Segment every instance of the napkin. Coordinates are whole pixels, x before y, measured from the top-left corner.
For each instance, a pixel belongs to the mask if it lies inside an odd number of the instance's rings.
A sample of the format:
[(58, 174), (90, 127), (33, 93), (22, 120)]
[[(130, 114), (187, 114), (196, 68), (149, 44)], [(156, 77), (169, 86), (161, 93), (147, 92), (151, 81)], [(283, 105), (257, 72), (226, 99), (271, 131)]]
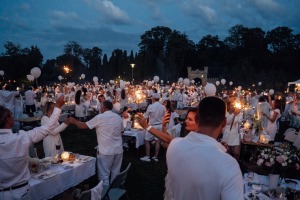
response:
[(101, 181), (98, 185), (91, 189), (91, 200), (101, 200), (101, 196), (103, 188), (103, 181)]

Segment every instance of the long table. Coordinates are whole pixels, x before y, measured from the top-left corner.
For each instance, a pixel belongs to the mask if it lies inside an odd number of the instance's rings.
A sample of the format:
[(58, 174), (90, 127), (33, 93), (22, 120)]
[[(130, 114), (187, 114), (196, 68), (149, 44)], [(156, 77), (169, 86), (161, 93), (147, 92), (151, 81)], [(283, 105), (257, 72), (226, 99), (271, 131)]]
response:
[[(31, 198), (37, 200), (48, 199), (53, 197), (72, 187), (77, 185), (95, 174), (96, 170), (96, 158), (92, 157), (83, 157), (87, 159), (80, 162), (76, 161), (72, 163), (72, 164), (68, 162), (64, 162), (60, 164), (55, 165), (51, 165), (50, 169), (43, 172), (37, 174), (33, 174), (29, 181), (29, 185), (31, 194)], [(49, 175), (48, 177), (43, 176), (43, 174), (54, 174), (54, 176)]]

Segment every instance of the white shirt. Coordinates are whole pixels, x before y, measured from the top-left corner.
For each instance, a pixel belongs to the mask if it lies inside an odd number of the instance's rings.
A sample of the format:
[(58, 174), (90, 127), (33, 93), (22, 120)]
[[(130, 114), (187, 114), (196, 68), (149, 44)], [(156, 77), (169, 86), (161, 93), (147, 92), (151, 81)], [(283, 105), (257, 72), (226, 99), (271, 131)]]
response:
[[(62, 141), (60, 134), (68, 125), (64, 124), (66, 123), (59, 124), (59, 122), (56, 122), (55, 125), (56, 128), (43, 140), (43, 146), (45, 157), (51, 157), (55, 156), (56, 152), (56, 148), (55, 145), (59, 143), (61, 148), (60, 151), (64, 151), (64, 149)], [(41, 126), (46, 125), (47, 122), (48, 124), (49, 118), (50, 117), (45, 116), (43, 116), (41, 120)]]
[(96, 128), (97, 139), (98, 145), (98, 150), (101, 154), (106, 155), (111, 155), (120, 154), (123, 152), (122, 137), (122, 133), (120, 133), (124, 130), (123, 123), (121, 118), (118, 114), (111, 112), (113, 111), (106, 111), (102, 114), (98, 114), (92, 119), (85, 123), (91, 129)]
[[(223, 129), (223, 136), (222, 141), (226, 142), (229, 146), (233, 146), (240, 145), (240, 136), (238, 130), (239, 132), (239, 123), (241, 123), (243, 118), (243, 117), (242, 113), (239, 114), (235, 116), (234, 113), (230, 114), (229, 112), (226, 112), (226, 124), (224, 128)], [(231, 126), (232, 123), (232, 128)], [(232, 122), (233, 120), (233, 124)]]
[(162, 124), (162, 119), (165, 114), (166, 110), (165, 106), (158, 102), (154, 102), (153, 104), (149, 105), (145, 114), (144, 115), (144, 116), (147, 120), (149, 117), (149, 124), (152, 125), (158, 125)]
[(226, 149), (218, 142), (214, 138), (195, 132), (190, 132), (185, 138), (176, 138), (172, 140), (168, 148), (166, 158), (167, 158), (168, 172), (170, 181), (170, 185), (174, 200), (181, 200), (185, 199), (192, 200), (243, 200), (243, 180), (239, 165), (233, 157), (226, 153)]
[(28, 131), (19, 130), (19, 133), (14, 133), (9, 129), (0, 129), (0, 177), (0, 191), (4, 188), (8, 188), (17, 185), (28, 182), (30, 178), (30, 174), (28, 166), (29, 162), (29, 146), (40, 141), (48, 135), (55, 127), (55, 125), (58, 120), (61, 110), (55, 107), (51, 117), (48, 121), (45, 126), (41, 126)]
[(0, 90), (0, 105), (1, 105), (7, 108), (14, 114), (14, 105), (15, 95), (16, 97), (19, 93), (19, 91), (14, 91)]
[(31, 90), (27, 90), (25, 93), (25, 104), (28, 105), (35, 105), (35, 100), (34, 98), (36, 97), (36, 93), (35, 92)]

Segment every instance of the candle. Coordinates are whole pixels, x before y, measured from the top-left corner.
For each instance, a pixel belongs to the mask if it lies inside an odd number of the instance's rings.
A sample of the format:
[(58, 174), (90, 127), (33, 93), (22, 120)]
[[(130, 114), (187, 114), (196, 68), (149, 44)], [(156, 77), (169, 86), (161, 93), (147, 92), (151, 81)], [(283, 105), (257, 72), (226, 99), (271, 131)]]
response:
[(61, 155), (61, 159), (66, 162), (67, 161), (69, 160), (70, 153), (68, 152), (63, 152)]

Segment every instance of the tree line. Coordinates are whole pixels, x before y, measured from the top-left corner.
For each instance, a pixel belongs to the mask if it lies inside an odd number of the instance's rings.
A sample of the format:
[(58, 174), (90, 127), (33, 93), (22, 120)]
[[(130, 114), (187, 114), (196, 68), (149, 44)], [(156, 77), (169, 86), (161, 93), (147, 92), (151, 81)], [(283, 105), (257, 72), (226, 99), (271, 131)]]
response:
[[(161, 80), (173, 82), (178, 80), (179, 77), (187, 77), (187, 67), (190, 66), (194, 69), (201, 69), (205, 66), (209, 67), (208, 77), (221, 79), (222, 78), (233, 81), (235, 85), (242, 85), (249, 88), (258, 82), (263, 82), (265, 88), (284, 89), (289, 81), (294, 81), (300, 78), (299, 68), (300, 64), (300, 34), (294, 34), (292, 29), (288, 27), (277, 27), (272, 30), (266, 32), (259, 28), (249, 28), (242, 25), (237, 25), (232, 27), (228, 31), (228, 35), (223, 41), (216, 35), (208, 35), (204, 36), (196, 43), (189, 39), (186, 34), (163, 26), (154, 27), (140, 36), (139, 51), (135, 53), (132, 50), (129, 54), (126, 50), (117, 49), (113, 50), (110, 56), (103, 54), (101, 47), (85, 48), (75, 41), (69, 41), (64, 47), (64, 53), (53, 59), (49, 59), (43, 65), (43, 56), (37, 46), (32, 46), (29, 48), (23, 48), (19, 45), (9, 41), (4, 44), (5, 51), (0, 58), (0, 69), (4, 70), (6, 79), (13, 79), (19, 82), (26, 81), (26, 76), (32, 67), (41, 67), (42, 74), (38, 81), (43, 84), (54, 82), (58, 82), (58, 78), (59, 74), (67, 79), (64, 81), (73, 81), (78, 82), (81, 74), (85, 74), (85, 80), (92, 81), (92, 76), (97, 76), (100, 82), (102, 78), (105, 83), (112, 79), (122, 79), (127, 81), (131, 81), (133, 71), (135, 82), (152, 79), (155, 75), (159, 76)], [(64, 71), (63, 66), (68, 66), (71, 70), (68, 74)], [(133, 62), (135, 65), (134, 70), (130, 67)]]

